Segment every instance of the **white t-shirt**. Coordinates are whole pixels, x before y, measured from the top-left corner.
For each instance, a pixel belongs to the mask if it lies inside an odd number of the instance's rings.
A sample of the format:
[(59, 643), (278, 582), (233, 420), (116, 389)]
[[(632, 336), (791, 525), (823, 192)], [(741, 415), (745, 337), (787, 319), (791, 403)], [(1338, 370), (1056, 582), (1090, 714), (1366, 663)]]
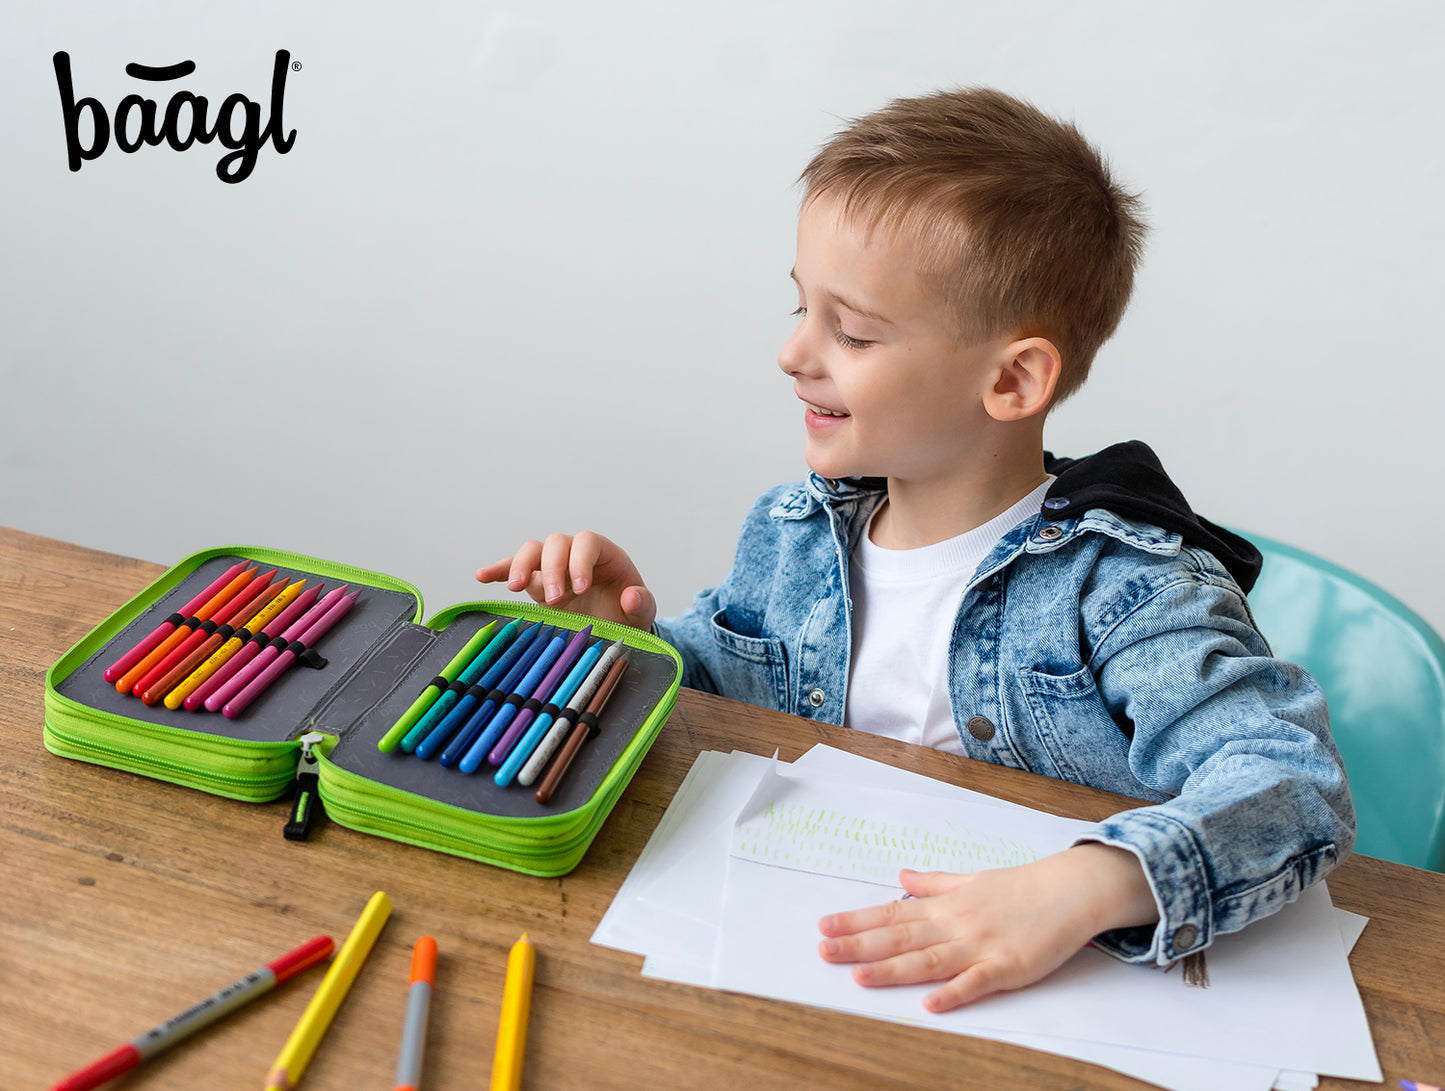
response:
[(962, 755), (963, 751), (950, 705), (947, 670), (951, 631), (962, 593), (977, 568), (1001, 537), (1019, 523), (1037, 513), (1053, 477), (997, 517), (957, 537), (917, 549), (889, 550), (870, 542), (872, 521), (850, 557), (849, 583), (852, 600), (852, 652), (844, 723), (853, 728)]

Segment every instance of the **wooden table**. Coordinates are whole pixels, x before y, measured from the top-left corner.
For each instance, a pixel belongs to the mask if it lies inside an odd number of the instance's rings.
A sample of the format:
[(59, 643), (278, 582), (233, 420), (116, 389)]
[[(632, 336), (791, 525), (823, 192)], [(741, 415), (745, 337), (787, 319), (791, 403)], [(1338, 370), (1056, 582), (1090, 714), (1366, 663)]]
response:
[[(688, 691), (582, 863), (563, 879), (534, 878), (327, 825), (304, 844), (282, 839), (287, 803), (247, 804), (51, 755), (41, 745), (44, 672), (67, 648), (161, 572), (162, 567), (0, 527), (0, 958), (0, 1085), (14, 1089), (43, 1088), (318, 932), (344, 938), (371, 892), (386, 889), (395, 912), (302, 1081), (309, 1091), (390, 1088), (404, 1010), (412, 944), (421, 933), (436, 936), (441, 952), (423, 1082), (436, 1091), (487, 1086), (508, 947), (526, 929), (539, 949), (526, 1062), (527, 1088), (851, 1088), (896, 1087), (1141, 1088), (1147, 1086), (1107, 1070), (1022, 1048), (640, 977), (641, 958), (592, 945), (589, 938), (699, 751), (740, 749), (792, 759), (822, 741), (1024, 804), (1079, 818), (1096, 819), (1120, 808), (1119, 797)], [(1445, 876), (1356, 856), (1329, 878), (1336, 904), (1372, 918), (1352, 957), (1389, 1087), (1400, 1078), (1445, 1081)], [(113, 1088), (256, 1089), (320, 979), (314, 970), (112, 1084)], [(1379, 1086), (1327, 1079), (1321, 1087)]]

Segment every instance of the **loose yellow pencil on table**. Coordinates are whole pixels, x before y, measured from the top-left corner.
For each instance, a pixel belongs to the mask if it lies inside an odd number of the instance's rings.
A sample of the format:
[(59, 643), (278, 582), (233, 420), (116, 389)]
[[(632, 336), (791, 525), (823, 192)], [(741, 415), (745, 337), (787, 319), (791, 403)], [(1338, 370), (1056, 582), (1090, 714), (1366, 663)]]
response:
[(387, 894), (378, 890), (370, 899), (332, 963), (326, 975), (276, 1059), (267, 1078), (266, 1091), (291, 1091), (297, 1086), (304, 1071), (390, 914), (391, 904)]
[(502, 1007), (495, 1050), (491, 1085), (492, 1091), (516, 1091), (520, 1088), (535, 961), (535, 948), (525, 932), (512, 947), (509, 955)]

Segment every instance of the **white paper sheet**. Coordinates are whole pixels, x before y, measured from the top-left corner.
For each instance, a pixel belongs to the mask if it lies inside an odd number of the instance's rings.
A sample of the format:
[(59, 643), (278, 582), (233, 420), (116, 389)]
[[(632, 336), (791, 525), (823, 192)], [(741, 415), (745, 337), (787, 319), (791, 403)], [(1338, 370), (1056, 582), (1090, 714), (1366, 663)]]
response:
[[(751, 754), (710, 754), (699, 758), (595, 934), (593, 941), (645, 954), (643, 975), (704, 986), (718, 985), (712, 969), (728, 869), (727, 858), (734, 820), (771, 761)], [(1027, 1030), (972, 1027), (958, 1032), (1006, 1041), (1103, 1065), (1176, 1091), (1267, 1091), (1278, 1079), (1280, 1087), (1307, 1087), (1315, 1079), (1310, 1072), (1280, 1072), (1280, 1063), (1254, 1064), (1196, 1056), (1161, 1050), (1037, 1034)], [(911, 795), (960, 800), (1002, 811), (1037, 814), (1025, 808), (820, 745), (781, 772), (805, 775), (812, 782), (829, 780), (843, 784), (850, 799), (859, 787), (885, 786), (906, 790)], [(1336, 909), (1334, 913), (1351, 946), (1366, 921)], [(811, 953), (817, 949), (816, 917), (846, 907), (832, 903), (812, 916), (804, 947)], [(916, 1003), (904, 1014), (862, 1013), (917, 1025), (922, 1008)], [(859, 904), (876, 904), (889, 888), (866, 884), (873, 897)], [(860, 989), (848, 978), (848, 989), (877, 996), (878, 992)], [(841, 1010), (856, 1010), (838, 1002), (828, 1005)], [(830, 968), (812, 953), (811, 963)]]

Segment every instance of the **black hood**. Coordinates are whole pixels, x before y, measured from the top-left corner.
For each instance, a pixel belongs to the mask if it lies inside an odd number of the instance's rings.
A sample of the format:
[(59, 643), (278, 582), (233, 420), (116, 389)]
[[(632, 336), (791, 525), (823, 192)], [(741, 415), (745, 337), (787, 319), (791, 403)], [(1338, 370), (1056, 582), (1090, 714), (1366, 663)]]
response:
[(1197, 515), (1166, 473), (1152, 449), (1139, 440), (1117, 444), (1080, 459), (1058, 458), (1045, 451), (1045, 471), (1057, 476), (1047, 493), (1040, 515), (1049, 520), (1061, 521), (1082, 515), (1091, 508), (1103, 508), (1123, 518), (1148, 523), (1182, 536), (1186, 544), (1208, 551), (1220, 561), (1246, 593), (1253, 587), (1262, 566), (1261, 553), (1246, 539)]

